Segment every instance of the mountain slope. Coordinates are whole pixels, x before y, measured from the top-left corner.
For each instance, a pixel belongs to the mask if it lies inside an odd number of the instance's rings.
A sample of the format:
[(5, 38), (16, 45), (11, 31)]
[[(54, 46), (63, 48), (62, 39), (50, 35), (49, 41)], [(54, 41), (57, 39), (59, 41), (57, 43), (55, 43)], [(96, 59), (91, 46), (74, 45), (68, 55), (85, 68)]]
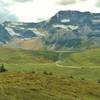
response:
[(5, 43), (11, 39), (11, 37), (7, 30), (1, 25), (0, 26), (0, 42)]
[(62, 48), (62, 49), (65, 48), (63, 49), (70, 48), (71, 49), (76, 48), (80, 48), (78, 49), (83, 48), (81, 49), (87, 48), (100, 47), (100, 26), (99, 28), (100, 24), (100, 14), (98, 14), (87, 12), (70, 11), (60, 11), (54, 16), (53, 16), (45, 27), (46, 27), (47, 31), (51, 33), (48, 37), (47, 36), (46, 43), (47, 45), (51, 45), (51, 46), (56, 43), (56, 47), (57, 49)]
[[(100, 47), (100, 13), (81, 12), (78, 11), (60, 11), (52, 17), (47, 21), (45, 21), (38, 23), (30, 23), (12, 22), (6, 22), (2, 24), (5, 30), (9, 33), (11, 38), (8, 43), (8, 47), (13, 39), (14, 38), (18, 38), (16, 39), (20, 41), (27, 39), (32, 40), (30, 39), (34, 39), (38, 37), (39, 37), (40, 40), (38, 41), (42, 41), (42, 49), (57, 50), (70, 50), (79, 49), (95, 48)], [(22, 46), (17, 46), (19, 44), (14, 41), (15, 42), (15, 46), (18, 48), (25, 48)], [(8, 41), (5, 36), (5, 38), (1, 38), (4, 40), (6, 40)], [(6, 36), (5, 32), (2, 31), (1, 34), (5, 34)], [(35, 48), (29, 47), (29, 48), (33, 49)], [(35, 44), (34, 42), (33, 45)], [(2, 40), (1, 41), (2, 43)]]

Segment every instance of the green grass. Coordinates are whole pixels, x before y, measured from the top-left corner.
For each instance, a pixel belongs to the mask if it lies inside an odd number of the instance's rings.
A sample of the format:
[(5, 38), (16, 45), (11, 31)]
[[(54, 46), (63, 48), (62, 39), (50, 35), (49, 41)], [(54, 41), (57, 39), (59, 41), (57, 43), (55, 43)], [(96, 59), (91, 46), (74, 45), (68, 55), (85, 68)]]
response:
[[(2, 48), (1, 46), (0, 51), (0, 63), (3, 64), (8, 71), (3, 73), (0, 73), (0, 100), (100, 100), (100, 83), (97, 82), (100, 80), (100, 67), (96, 68), (95, 66), (99, 66), (100, 64), (99, 59), (100, 61), (100, 49), (95, 49), (89, 50), (82, 52), (72, 52), (59, 53), (51, 51), (36, 51), (16, 49)], [(56, 65), (56, 61), (60, 61), (58, 60), (63, 61), (59, 64), (66, 65), (78, 66), (81, 68), (74, 68), (60, 67)], [(47, 75), (42, 73), (45, 73), (43, 72), (52, 73), (52, 75)], [(87, 66), (94, 66), (94, 68), (90, 68)], [(31, 73), (35, 71), (35, 74)], [(84, 68), (82, 67), (85, 66)]]
[[(100, 49), (95, 49), (77, 53), (78, 52), (66, 53), (67, 52), (60, 54), (62, 53), (56, 53), (52, 51), (34, 51), (28, 50), (30, 51), (25, 50), (15, 49), (4, 48), (0, 48), (0, 61), (1, 65), (3, 63), (8, 71), (11, 72), (30, 72), (34, 71), (39, 74), (43, 73), (44, 71), (51, 72), (55, 75), (63, 76), (63, 77), (67, 78), (72, 75), (73, 76), (78, 79), (83, 78), (85, 78), (87, 80), (93, 80), (95, 81), (100, 79), (100, 68), (95, 68), (95, 67), (97, 63), (90, 60), (90, 58), (93, 59), (97, 59), (99, 62), (99, 55)], [(86, 66), (83, 68), (84, 67), (80, 64), (80, 69), (74, 68), (60, 67), (56, 66), (55, 60), (56, 61), (59, 57), (60, 55), (65, 59), (64, 62), (60, 63), (63, 65), (69, 65), (69, 64), (65, 62), (68, 62), (67, 58), (68, 59), (71, 61), (70, 57), (71, 58), (72, 56), (74, 60), (76, 56), (76, 61), (72, 63), (71, 62), (72, 66), (78, 66), (78, 64), (76, 63), (83, 63), (84, 61), (85, 65), (87, 60), (91, 62), (92, 63), (93, 63), (94, 68), (88, 68), (88, 66)], [(78, 58), (80, 58), (81, 61), (80, 62)], [(84, 59), (84, 60), (81, 59), (85, 58)], [(88, 65), (88, 63), (86, 64)], [(86, 58), (88, 59), (85, 59)]]
[(28, 50), (14, 49), (4, 48), (0, 47), (0, 63), (4, 63), (7, 64), (5, 63), (10, 64), (18, 64), (33, 63), (47, 63), (51, 62), (49, 63), (56, 61), (58, 58), (57, 59), (58, 55), (58, 54), (54, 52), (50, 51), (32, 51), (30, 50), (26, 51)]
[(100, 49), (92, 49), (84, 51), (71, 54), (70, 55), (65, 57), (65, 58), (62, 62), (63, 65), (72, 66), (88, 66), (86, 67), (91, 66), (95, 66), (93, 67), (98, 66), (100, 66)]
[[(99, 65), (100, 49), (95, 49), (89, 50), (82, 52), (72, 52), (72, 53), (67, 52), (60, 54), (62, 53), (59, 53), (51, 51), (36, 51), (16, 49), (2, 48), (0, 48), (0, 63), (5, 65), (6, 69), (8, 69), (9, 72), (30, 72), (35, 71), (39, 74), (40, 72), (40, 74), (44, 71), (48, 71), (53, 73), (57, 75), (59, 75), (65, 77), (69, 77), (71, 75), (78, 78), (83, 77), (90, 80), (98, 80), (100, 77), (100, 68), (88, 68), (88, 64), (90, 67), (90, 64), (95, 67), (95, 66)], [(62, 65), (66, 65), (79, 66), (81, 67), (80, 69), (74, 68), (60, 67), (56, 66), (56, 64), (55, 62), (60, 59), (59, 58), (65, 60), (61, 62)], [(86, 67), (83, 68), (83, 66), (84, 66)], [(91, 60), (95, 59), (94, 60), (94, 61)], [(61, 57), (59, 57), (60, 55)]]

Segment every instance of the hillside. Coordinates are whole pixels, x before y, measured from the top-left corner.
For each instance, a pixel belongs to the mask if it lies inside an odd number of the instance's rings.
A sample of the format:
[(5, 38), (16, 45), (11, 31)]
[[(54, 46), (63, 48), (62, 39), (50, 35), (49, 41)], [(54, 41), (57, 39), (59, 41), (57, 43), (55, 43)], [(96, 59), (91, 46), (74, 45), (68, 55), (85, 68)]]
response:
[(96, 66), (100, 66), (100, 49), (99, 48), (97, 49), (91, 49), (87, 50), (74, 53), (70, 54), (70, 55), (65, 57), (63, 61), (62, 62), (61, 61), (62, 65), (73, 66), (84, 66), (84, 67), (88, 66), (86, 67), (91, 66), (89, 67), (94, 66), (95, 67)]
[(44, 63), (53, 62), (57, 60), (58, 58), (58, 53), (51, 51), (47, 51), (43, 50), (35, 51), (30, 50), (16, 49), (13, 48), (11, 49), (12, 48), (0, 47), (0, 61), (1, 63), (16, 64), (32, 63), (34, 64), (35, 63)]
[(79, 79), (82, 78), (84, 78), (88, 80), (92, 80), (94, 81), (99, 80), (100, 74), (100, 67), (99, 59), (100, 61), (99, 52), (100, 49), (92, 49), (87, 51), (77, 52), (60, 52), (48, 51), (42, 50), (38, 51), (26, 50), (16, 49), (4, 48), (0, 47), (0, 64), (4, 64), (5, 68), (10, 72), (34, 72), (34, 71), (39, 74), (43, 73), (44, 72), (53, 73), (55, 75), (66, 77), (66, 78), (72, 75), (73, 76)]
[[(100, 49), (93, 49), (85, 51), (73, 52), (58, 52), (42, 50), (36, 51), (29, 50), (15, 49), (0, 47), (0, 64), (4, 64), (5, 69), (7, 69), (7, 72), (0, 72), (0, 94), (1, 92), (0, 100), (77, 100), (75, 99), (82, 100), (99, 100), (100, 98), (100, 68), (95, 68), (96, 64), (100, 65), (99, 64), (100, 55), (99, 57)], [(63, 60), (60, 64), (65, 67), (60, 67), (56, 65), (57, 61), (61, 60), (61, 57), (63, 57), (64, 63)], [(87, 67), (81, 68), (82, 66), (78, 68), (75, 66), (82, 65), (84, 63)], [(95, 66), (93, 68), (89, 68), (87, 65), (90, 65), (90, 62), (92, 66)], [(67, 67), (67, 64), (70, 64), (75, 68)], [(79, 63), (79, 58), (81, 63), (80, 65)], [(77, 60), (71, 60), (74, 59), (77, 58)], [(83, 60), (83, 56), (84, 58), (85, 56), (84, 61)], [(96, 59), (92, 61), (91, 59)]]
[(30, 73), (2, 73), (4, 74), (0, 74), (0, 91), (1, 97), (0, 95), (0, 100), (77, 100), (75, 99), (82, 100), (99, 100), (100, 98), (100, 84), (95, 82), (88, 82), (84, 80), (77, 80), (69, 78), (67, 79), (60, 77), (48, 75), (38, 75)]

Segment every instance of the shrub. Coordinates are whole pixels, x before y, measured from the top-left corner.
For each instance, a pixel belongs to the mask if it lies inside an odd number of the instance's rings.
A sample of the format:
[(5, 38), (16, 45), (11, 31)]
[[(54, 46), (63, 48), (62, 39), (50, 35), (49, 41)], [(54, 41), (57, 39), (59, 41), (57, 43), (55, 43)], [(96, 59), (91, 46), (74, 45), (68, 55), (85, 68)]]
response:
[(74, 79), (74, 77), (73, 76), (69, 76), (69, 78)]
[(100, 79), (96, 82), (100, 83)]
[(48, 75), (53, 75), (53, 73), (52, 72), (48, 72), (44, 71), (43, 74)]
[(45, 70), (43, 73), (44, 75), (48, 75), (48, 74)]
[(49, 75), (53, 75), (52, 71), (51, 73), (50, 71)]
[(35, 74), (35, 71), (32, 71), (33, 74)]
[(85, 80), (85, 78), (81, 78), (81, 80)]
[(8, 70), (7, 69), (6, 70), (3, 63), (0, 67), (0, 72), (4, 72)]

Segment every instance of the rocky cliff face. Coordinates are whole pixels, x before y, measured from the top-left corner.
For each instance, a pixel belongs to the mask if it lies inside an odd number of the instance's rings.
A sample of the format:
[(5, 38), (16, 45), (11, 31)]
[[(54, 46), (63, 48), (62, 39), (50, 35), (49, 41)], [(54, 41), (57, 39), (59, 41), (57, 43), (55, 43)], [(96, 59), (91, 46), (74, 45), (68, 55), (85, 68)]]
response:
[(54, 47), (63, 48), (87, 48), (96, 47), (100, 47), (100, 14), (98, 14), (87, 12), (70, 11), (62, 11), (58, 12), (55, 16), (53, 16), (47, 24), (46, 27), (47, 31), (50, 33), (48, 38), (46, 42), (49, 46), (50, 43), (50, 45), (55, 43), (56, 46)]
[[(23, 44), (23, 40), (27, 42), (31, 40), (33, 41), (33, 45), (36, 45), (34, 42), (34, 39), (38, 41), (37, 44), (37, 46), (40, 46), (43, 50), (43, 48), (48, 49), (60, 50), (73, 49), (84, 49), (89, 48), (100, 47), (100, 14), (98, 13), (83, 12), (75, 11), (60, 11), (55, 15), (50, 19), (50, 20), (38, 23), (29, 23), (11, 22), (6, 22), (1, 25), (0, 26), (0, 42), (6, 43), (6, 41), (8, 42), (7, 45), (11, 45), (12, 41), (15, 46), (16, 47), (16, 43), (18, 46), (17, 47), (23, 48), (18, 44), (20, 40)], [(41, 43), (39, 43), (40, 40)], [(15, 41), (16, 40), (18, 41)], [(40, 45), (41, 44), (41, 47)]]
[(11, 38), (10, 34), (9, 33), (5, 28), (5, 26), (4, 28), (1, 24), (0, 26), (0, 43), (7, 43)]

